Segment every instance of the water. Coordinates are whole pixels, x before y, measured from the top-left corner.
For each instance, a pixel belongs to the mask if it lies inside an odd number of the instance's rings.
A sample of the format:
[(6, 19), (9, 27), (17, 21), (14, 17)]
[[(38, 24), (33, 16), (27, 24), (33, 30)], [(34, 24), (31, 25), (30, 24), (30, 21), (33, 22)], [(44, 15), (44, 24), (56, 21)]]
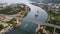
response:
[(48, 3), (60, 3), (60, 0), (45, 0), (41, 2)]
[(39, 1), (46, 3), (60, 3), (60, 0), (36, 0), (38, 1), (34, 0), (29, 0), (35, 2), (41, 2)]
[[(31, 9), (30, 11), (25, 18), (33, 20), (37, 20), (43, 22), (43, 24), (46, 20), (48, 16), (46, 12), (42, 9), (39, 7), (35, 6), (31, 4), (30, 5), (31, 1), (27, 0), (2, 0), (3, 3), (9, 3), (7, 4), (16, 3), (23, 3), (29, 6)], [(35, 32), (35, 30), (38, 26), (38, 24), (35, 24), (26, 20), (23, 20), (21, 25), (20, 25), (18, 29), (18, 26), (15, 30), (13, 29), (6, 33), (7, 34), (30, 34)], [(39, 15), (36, 17), (35, 18), (35, 14), (38, 10), (39, 11)], [(21, 30), (20, 31), (20, 29), (21, 29)], [(18, 32), (18, 30), (19, 30), (19, 31)], [(26, 31), (26, 32), (25, 33), (25, 31)], [(28, 33), (29, 32), (31, 33)]]

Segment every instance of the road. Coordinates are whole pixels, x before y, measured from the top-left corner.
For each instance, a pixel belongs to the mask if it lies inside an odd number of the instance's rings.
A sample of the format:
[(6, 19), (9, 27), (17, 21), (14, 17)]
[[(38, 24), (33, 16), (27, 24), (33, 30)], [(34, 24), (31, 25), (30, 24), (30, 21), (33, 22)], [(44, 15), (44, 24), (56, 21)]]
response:
[[(42, 25), (48, 26), (60, 29), (60, 26), (52, 24), (46, 23), (42, 23), (41, 21), (33, 20), (29, 19), (21, 18), (14, 16), (8, 15), (0, 14), (0, 15), (5, 16), (12, 17), (19, 20), (25, 20), (31, 22), (35, 24)], [(5, 33), (6, 32), (10, 30), (10, 27), (6, 27), (8, 28), (4, 28)], [(27, 3), (27, 5), (28, 5), (28, 4)], [(30, 6), (30, 8), (31, 8), (31, 7)]]
[(53, 27), (60, 29), (60, 26), (52, 24), (47, 23), (43, 23), (40, 21), (28, 19), (16, 17), (17, 16), (12, 16), (8, 15), (10, 16), (1, 14), (0, 15), (11, 17), (12, 17), (19, 20), (23, 20), (31, 22), (37, 24), (48, 26)]

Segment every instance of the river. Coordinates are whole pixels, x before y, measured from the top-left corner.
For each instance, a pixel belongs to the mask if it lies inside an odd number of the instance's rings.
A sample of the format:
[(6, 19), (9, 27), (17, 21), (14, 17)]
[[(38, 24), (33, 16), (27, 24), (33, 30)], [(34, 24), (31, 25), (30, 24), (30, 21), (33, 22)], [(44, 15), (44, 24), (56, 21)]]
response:
[[(23, 3), (30, 7), (31, 10), (30, 11), (27, 15), (27, 16), (23, 18), (25, 18), (35, 20), (41, 21), (41, 22), (45, 23), (46, 19), (47, 21), (48, 15), (42, 8), (35, 6), (31, 4), (30, 5), (31, 1), (27, 0), (2, 0), (3, 3), (9, 3), (7, 4), (16, 3)], [(31, 22), (29, 22), (25, 20), (23, 20), (21, 25), (19, 26), (21, 27), (14, 29), (16, 30), (13, 29), (6, 33), (7, 34), (31, 34), (26, 32), (25, 31), (31, 32), (31, 33), (35, 32), (35, 28), (37, 28), (37, 24), (35, 24)], [(39, 12), (39, 14), (36, 18), (35, 14), (38, 10)], [(22, 31), (18, 31), (19, 29), (20, 28)], [(25, 27), (26, 26), (28, 27)], [(23, 31), (23, 30), (24, 30), (24, 31)]]

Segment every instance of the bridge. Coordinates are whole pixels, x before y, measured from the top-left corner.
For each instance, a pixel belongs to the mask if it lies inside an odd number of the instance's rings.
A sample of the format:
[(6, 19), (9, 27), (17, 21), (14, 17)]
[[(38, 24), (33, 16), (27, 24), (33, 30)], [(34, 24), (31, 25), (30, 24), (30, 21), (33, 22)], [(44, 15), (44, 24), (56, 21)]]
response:
[(60, 29), (60, 26), (52, 24), (47, 23), (43, 23), (40, 21), (28, 19), (22, 18), (18, 19), (20, 18), (17, 18), (17, 23), (20, 19), (21, 22), (23, 20), (34, 23), (34, 24), (38, 24), (38, 28), (36, 28), (36, 32), (39, 30), (41, 25), (44, 27), (45, 26), (53, 27), (54, 29), (53, 34), (55, 34), (56, 28), (59, 29)]
[[(2, 15), (4, 16), (12, 17), (17, 20), (16, 21), (17, 23), (21, 23), (19, 22), (23, 20), (30, 22), (35, 23), (33, 24), (38, 24), (38, 28), (36, 28), (36, 32), (39, 30), (41, 25), (52, 27), (54, 27), (54, 29), (53, 34), (55, 34), (56, 27), (58, 29), (60, 29), (60, 26), (52, 24), (47, 23), (43, 23), (40, 21), (29, 19), (25, 18), (21, 18), (14, 16), (6, 15)], [(3, 14), (0, 14), (1, 15)]]

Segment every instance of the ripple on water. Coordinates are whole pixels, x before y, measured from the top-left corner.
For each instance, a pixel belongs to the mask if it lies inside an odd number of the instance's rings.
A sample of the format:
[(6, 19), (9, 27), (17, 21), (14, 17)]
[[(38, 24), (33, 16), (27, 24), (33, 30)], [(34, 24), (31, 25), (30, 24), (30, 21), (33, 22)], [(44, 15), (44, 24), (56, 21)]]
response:
[[(44, 22), (47, 19), (47, 13), (45, 11), (38, 7), (31, 4), (30, 4), (30, 1), (29, 0), (2, 0), (3, 3), (9, 3), (10, 4), (10, 3), (24, 3), (27, 5), (31, 8), (31, 10), (25, 18), (29, 18), (34, 20), (38, 20)], [(37, 26), (37, 24), (34, 24), (26, 21), (22, 22), (21, 26), (22, 28), (21, 29), (23, 29), (23, 30), (27, 28), (24, 28), (23, 26), (27, 26), (28, 25), (29, 26), (29, 29), (27, 29), (27, 31), (31, 30), (32, 31), (32, 29), (31, 28), (33, 28), (34, 31), (34, 28)], [(18, 27), (15, 30), (13, 29), (10, 32), (8, 32), (6, 34), (30, 34), (31, 33), (25, 32), (25, 31), (21, 31), (21, 30), (17, 29)], [(39, 11), (39, 16), (37, 18), (34, 16), (36, 11), (38, 10)], [(17, 30), (19, 30), (18, 32)], [(24, 23), (26, 23), (24, 24)], [(28, 23), (28, 24), (27, 23)], [(27, 25), (26, 25), (27, 24)]]

